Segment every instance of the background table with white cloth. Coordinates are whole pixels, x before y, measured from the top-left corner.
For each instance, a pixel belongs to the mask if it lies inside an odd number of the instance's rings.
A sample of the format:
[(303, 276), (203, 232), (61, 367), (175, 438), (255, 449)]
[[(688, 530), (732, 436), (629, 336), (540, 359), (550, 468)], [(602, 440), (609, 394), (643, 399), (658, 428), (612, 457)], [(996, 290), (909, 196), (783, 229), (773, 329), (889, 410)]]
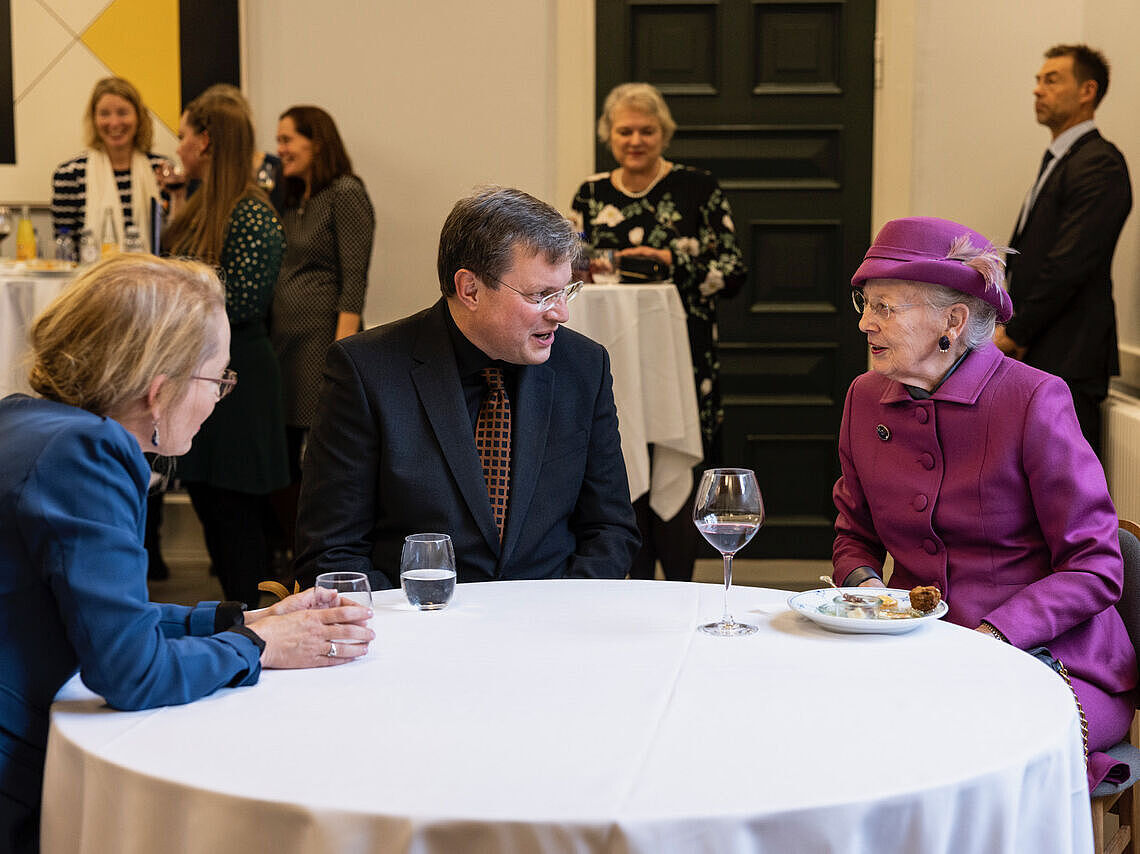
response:
[[(632, 500), (649, 492), (651, 508), (663, 519), (670, 519), (685, 505), (692, 488), (692, 469), (703, 457), (700, 429), (687, 326), (687, 316), (674, 284), (630, 285), (589, 284), (569, 307), (570, 318), (565, 325), (603, 344), (610, 354), (620, 433)], [(655, 444), (652, 473), (647, 444)]]
[(717, 639), (695, 629), (720, 614), (722, 588), (712, 585), (642, 581), (553, 580), (460, 585), (448, 610), (414, 612), (397, 589), (374, 594), (376, 642), (363, 660), (331, 669), (264, 672), (257, 686), (226, 690), (186, 706), (131, 713), (111, 711), (73, 679), (54, 704), (44, 792), (43, 851), (318, 852), (690, 852), (1073, 852), (1091, 849), (1091, 825), (1078, 718), (1070, 690), (1050, 669), (1028, 655), (976, 632), (936, 621), (899, 636), (832, 634), (788, 610), (784, 590), (733, 589), (733, 613), (761, 625), (753, 637)]
[(29, 271), (18, 265), (3, 263), (0, 267), (0, 397), (16, 392), (29, 392), (27, 381), (27, 334), (35, 317), (73, 278), (72, 272)]

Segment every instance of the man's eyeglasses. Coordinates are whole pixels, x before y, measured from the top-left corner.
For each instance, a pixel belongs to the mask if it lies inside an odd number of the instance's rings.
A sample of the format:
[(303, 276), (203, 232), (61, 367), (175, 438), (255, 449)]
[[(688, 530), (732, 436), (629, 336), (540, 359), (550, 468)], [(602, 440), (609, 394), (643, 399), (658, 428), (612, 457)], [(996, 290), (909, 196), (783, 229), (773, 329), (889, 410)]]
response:
[(525, 293), (492, 276), (487, 277), (518, 294), (537, 308), (541, 312), (545, 312), (554, 306), (560, 300), (564, 299), (567, 304), (574, 299), (580, 291), (583, 285), (583, 281), (576, 281), (557, 291), (543, 295)]
[(225, 369), (221, 378), (192, 375), (192, 379), (207, 381), (216, 384), (217, 388), (217, 400), (221, 400), (225, 397), (233, 390), (237, 383), (237, 373), (232, 369)]
[(868, 307), (874, 315), (883, 320), (889, 320), (892, 313), (902, 309), (919, 306), (924, 304), (907, 304), (891, 305), (881, 300), (867, 301), (863, 291), (858, 289), (852, 289), (852, 303), (857, 313), (862, 316)]

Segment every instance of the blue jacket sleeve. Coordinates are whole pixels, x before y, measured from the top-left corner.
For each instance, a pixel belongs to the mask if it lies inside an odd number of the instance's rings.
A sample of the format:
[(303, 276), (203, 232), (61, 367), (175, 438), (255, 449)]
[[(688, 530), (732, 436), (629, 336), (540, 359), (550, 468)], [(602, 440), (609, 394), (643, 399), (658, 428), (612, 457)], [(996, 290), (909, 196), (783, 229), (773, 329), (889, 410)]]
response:
[(231, 631), (199, 638), (213, 629), (213, 608), (210, 603), (194, 608), (149, 603), (146, 585), (146, 556), (141, 542), (148, 471), (134, 439), (112, 420), (104, 419), (100, 428), (61, 431), (45, 447), (30, 474), (19, 508), (29, 550), (54, 593), (69, 641), (76, 653), (83, 681), (116, 708), (135, 709), (189, 702), (221, 687), (255, 683), (260, 673), (258, 648), (249, 639)]

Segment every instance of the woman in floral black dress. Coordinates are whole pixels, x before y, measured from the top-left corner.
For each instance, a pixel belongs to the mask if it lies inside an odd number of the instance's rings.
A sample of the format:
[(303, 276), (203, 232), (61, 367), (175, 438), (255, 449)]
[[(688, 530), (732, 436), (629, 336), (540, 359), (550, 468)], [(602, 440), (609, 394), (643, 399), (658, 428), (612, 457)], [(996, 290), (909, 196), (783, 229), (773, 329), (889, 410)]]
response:
[[(733, 296), (742, 286), (747, 272), (737, 242), (728, 201), (715, 179), (707, 172), (667, 161), (662, 155), (677, 127), (659, 91), (647, 83), (624, 83), (608, 93), (598, 125), (599, 140), (609, 144), (619, 168), (591, 176), (577, 190), (572, 206), (582, 231), (593, 249), (617, 249), (624, 268), (628, 263), (652, 264), (676, 285), (688, 315), (688, 326), (706, 465), (717, 462), (719, 430), (723, 415), (717, 375), (719, 366), (716, 348), (716, 303), (719, 296)], [(649, 508), (647, 494), (634, 502), (644, 543), (631, 572), (631, 577), (653, 578), (656, 560), (660, 559), (667, 579), (690, 580), (697, 544), (687, 505), (671, 520), (662, 520)]]

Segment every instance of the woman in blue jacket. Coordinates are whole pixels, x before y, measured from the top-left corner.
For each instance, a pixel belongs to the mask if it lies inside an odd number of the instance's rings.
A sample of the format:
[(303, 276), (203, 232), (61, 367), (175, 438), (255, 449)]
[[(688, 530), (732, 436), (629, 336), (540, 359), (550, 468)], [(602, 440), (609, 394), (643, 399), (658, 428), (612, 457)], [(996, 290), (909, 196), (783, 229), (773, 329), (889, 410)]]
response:
[(205, 603), (192, 607), (149, 603), (143, 537), (150, 467), (144, 453), (173, 457), (185, 452), (198, 428), (237, 379), (228, 369), (229, 335), (222, 288), (215, 274), (203, 264), (124, 254), (91, 268), (52, 303), (33, 325), (30, 382), (38, 397), (15, 394), (0, 401), (0, 436), (4, 436), (0, 482), (0, 784), (0, 851), (36, 851), (38, 846), (39, 807), (51, 701), (60, 686), (76, 672), (114, 708), (135, 709), (189, 702), (223, 687), (255, 684), (263, 667), (305, 667), (337, 664), (364, 653), (374, 634), (364, 624), (372, 612), (359, 606), (334, 607), (336, 595), (309, 590), (263, 610), (244, 613), (241, 603)]

